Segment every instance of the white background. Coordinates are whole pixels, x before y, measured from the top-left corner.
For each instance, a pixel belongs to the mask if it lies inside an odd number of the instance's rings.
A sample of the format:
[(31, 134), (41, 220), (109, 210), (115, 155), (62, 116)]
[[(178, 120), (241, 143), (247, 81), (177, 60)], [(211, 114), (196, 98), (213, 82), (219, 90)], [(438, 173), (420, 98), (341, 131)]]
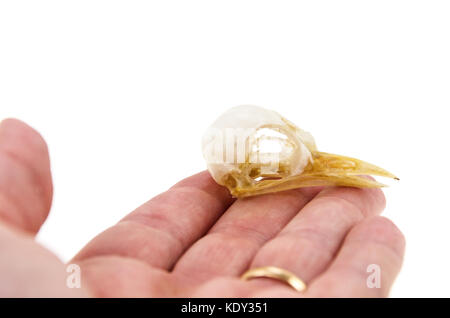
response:
[(16, 117), (26, 121), (42, 133), (50, 147), (55, 189), (54, 204), (49, 218), (37, 239), (66, 261), (96, 234), (116, 222), (128, 212), (181, 179), (204, 169), (199, 140), (204, 130), (226, 108), (241, 104), (254, 104), (273, 109), (314, 134), (320, 150), (354, 156), (382, 166), (398, 175), (402, 179), (385, 190), (389, 203), (384, 214), (396, 222), (407, 237), (407, 251), (403, 270), (390, 294), (394, 297), (425, 296), (450, 296), (448, 272), (450, 265), (448, 244), (450, 237), (449, 183), (448, 110), (450, 103), (450, 1), (211, 1), (0, 1), (0, 118)]

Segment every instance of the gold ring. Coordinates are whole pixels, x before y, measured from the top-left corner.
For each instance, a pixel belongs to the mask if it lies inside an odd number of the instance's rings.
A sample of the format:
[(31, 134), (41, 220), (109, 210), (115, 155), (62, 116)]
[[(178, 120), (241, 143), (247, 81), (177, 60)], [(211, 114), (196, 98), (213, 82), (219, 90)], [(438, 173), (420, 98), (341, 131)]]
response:
[(306, 284), (302, 280), (292, 273), (284, 269), (272, 266), (267, 266), (265, 267), (260, 267), (251, 269), (247, 271), (241, 276), (241, 280), (245, 280), (244, 281), (255, 278), (270, 278), (274, 279), (279, 280), (289, 285), (297, 291), (302, 292), (306, 290)]

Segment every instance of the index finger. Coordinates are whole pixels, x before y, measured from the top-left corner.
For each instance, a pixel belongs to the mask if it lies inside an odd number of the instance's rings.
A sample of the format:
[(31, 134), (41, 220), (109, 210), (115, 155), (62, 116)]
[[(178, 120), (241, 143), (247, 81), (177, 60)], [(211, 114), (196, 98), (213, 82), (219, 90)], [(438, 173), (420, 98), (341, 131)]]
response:
[(157, 268), (170, 269), (186, 248), (199, 238), (205, 234), (208, 230), (233, 201), (227, 189), (217, 184), (212, 178), (208, 172), (204, 171), (183, 180), (165, 192), (152, 199), (124, 218), (117, 224), (100, 234), (85, 246), (73, 260), (81, 260), (99, 256), (112, 255), (134, 258), (141, 260)]

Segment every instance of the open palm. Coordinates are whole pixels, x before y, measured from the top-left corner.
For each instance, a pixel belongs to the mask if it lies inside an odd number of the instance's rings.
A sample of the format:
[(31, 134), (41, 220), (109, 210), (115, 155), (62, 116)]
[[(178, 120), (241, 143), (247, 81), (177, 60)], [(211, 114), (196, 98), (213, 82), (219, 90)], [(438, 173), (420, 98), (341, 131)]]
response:
[[(336, 188), (305, 188), (238, 200), (231, 199), (227, 189), (216, 184), (207, 172), (202, 172), (182, 181), (138, 208), (118, 223), (97, 236), (69, 262), (81, 267), (81, 288), (68, 288), (66, 266), (55, 256), (34, 241), (34, 236), (47, 217), (52, 200), (52, 185), (47, 147), (40, 135), (19, 120), (10, 119), (1, 122), (0, 130), (0, 296), (25, 296), (168, 297), (369, 297), (386, 296), (401, 266), (404, 250), (404, 237), (392, 222), (377, 215), (384, 209), (385, 201), (382, 192), (376, 189)], [(250, 268), (270, 265), (280, 267), (295, 274), (308, 284), (307, 292), (299, 293), (278, 281), (260, 278), (247, 281), (239, 280), (240, 275)], [(381, 270), (379, 286), (367, 286), (368, 268), (372, 263)]]

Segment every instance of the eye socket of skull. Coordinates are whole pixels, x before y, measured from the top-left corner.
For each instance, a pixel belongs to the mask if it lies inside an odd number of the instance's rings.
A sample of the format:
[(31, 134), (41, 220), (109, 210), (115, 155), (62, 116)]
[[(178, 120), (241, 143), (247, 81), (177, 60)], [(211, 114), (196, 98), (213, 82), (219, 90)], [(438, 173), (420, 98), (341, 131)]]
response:
[[(253, 134), (249, 136), (248, 161), (253, 167), (248, 175), (257, 181), (263, 178), (281, 178), (290, 175), (294, 170), (298, 171), (300, 159), (303, 151), (307, 150), (302, 144), (296, 135), (282, 127), (275, 127), (265, 126), (257, 129)], [(257, 171), (254, 167), (258, 167)]]

